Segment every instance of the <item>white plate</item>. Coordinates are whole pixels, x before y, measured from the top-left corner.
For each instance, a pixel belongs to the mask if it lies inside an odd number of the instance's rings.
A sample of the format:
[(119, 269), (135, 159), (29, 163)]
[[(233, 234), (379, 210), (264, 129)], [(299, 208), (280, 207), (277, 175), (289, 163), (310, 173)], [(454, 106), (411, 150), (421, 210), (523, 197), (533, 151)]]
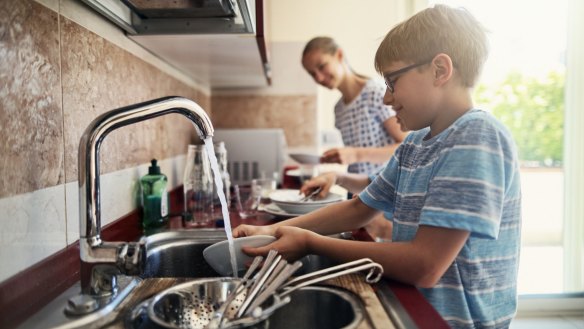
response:
[(287, 171), (286, 171), (285, 175), (287, 176), (296, 177), (300, 177), (300, 169), (292, 169)]
[(312, 204), (325, 204), (337, 202), (343, 200), (343, 196), (335, 193), (329, 193), (325, 198), (305, 201), (299, 201), (305, 196), (297, 189), (280, 189), (274, 191), (270, 193), (270, 198), (273, 202), (295, 204), (299, 205)]
[(289, 154), (289, 156), (296, 161), (301, 164), (319, 164), (320, 162), (320, 155), (311, 154), (303, 153), (293, 153)]
[(270, 203), (264, 207), (263, 211), (269, 214), (275, 215), (276, 216), (293, 217), (297, 217), (303, 215), (301, 214), (297, 214), (289, 213), (283, 210), (276, 205), (277, 204)]
[(335, 193), (329, 193), (325, 198), (317, 200), (300, 201), (304, 196), (298, 192), (300, 190), (290, 189), (282, 189), (274, 191), (270, 195), (271, 201), (284, 211), (290, 214), (305, 214), (327, 205), (342, 201), (344, 198), (343, 196)]
[[(208, 264), (219, 274), (225, 276), (233, 276), (229, 248), (228, 240), (224, 240), (207, 247), (203, 251), (203, 255)], [(243, 237), (234, 239), (234, 245), (237, 267), (238, 272), (244, 270), (246, 265), (253, 259), (241, 251), (242, 246), (260, 247), (274, 242), (276, 238), (272, 236), (264, 235), (254, 235), (256, 236)]]

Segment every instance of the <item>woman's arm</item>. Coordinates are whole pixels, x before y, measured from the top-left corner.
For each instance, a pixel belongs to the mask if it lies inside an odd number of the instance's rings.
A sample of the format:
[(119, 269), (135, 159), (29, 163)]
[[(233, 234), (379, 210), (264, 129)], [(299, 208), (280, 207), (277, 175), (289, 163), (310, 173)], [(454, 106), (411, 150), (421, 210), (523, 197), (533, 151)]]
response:
[(323, 198), (327, 196), (332, 186), (336, 184), (346, 189), (350, 192), (354, 194), (360, 193), (370, 182), (369, 177), (364, 174), (358, 174), (335, 172), (326, 172), (305, 182), (299, 191), (306, 195), (317, 188), (321, 188), (322, 189), (318, 196), (318, 197)]
[(386, 163), (408, 134), (402, 131), (400, 125), (397, 121), (397, 117), (393, 116), (383, 122), (384, 128), (395, 143), (393, 144), (382, 147), (349, 147), (335, 148), (325, 151), (321, 158), (321, 162), (328, 163), (332, 163), (349, 164), (359, 162)]

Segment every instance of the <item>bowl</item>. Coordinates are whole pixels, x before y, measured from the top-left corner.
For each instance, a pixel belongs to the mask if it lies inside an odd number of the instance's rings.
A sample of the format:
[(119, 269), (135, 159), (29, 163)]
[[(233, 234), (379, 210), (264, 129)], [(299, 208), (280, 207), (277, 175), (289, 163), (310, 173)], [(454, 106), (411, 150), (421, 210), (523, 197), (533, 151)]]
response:
[(294, 160), (301, 164), (319, 164), (320, 162), (320, 155), (301, 153), (292, 153), (288, 155)]
[(301, 192), (296, 189), (281, 189), (275, 191), (270, 194), (271, 201), (284, 211), (291, 214), (305, 214), (323, 207), (332, 204), (342, 201), (344, 198), (342, 195), (334, 193), (329, 193), (325, 198), (305, 201), (300, 200), (305, 196), (299, 193)]
[[(228, 239), (209, 246), (203, 250), (203, 256), (208, 264), (219, 274), (225, 276), (234, 276), (231, 264)], [(246, 269), (246, 265), (252, 261), (252, 257), (245, 254), (240, 249), (245, 246), (254, 247), (260, 247), (274, 242), (277, 239), (273, 236), (261, 235), (252, 236), (233, 239), (237, 269), (238, 272), (242, 272)]]

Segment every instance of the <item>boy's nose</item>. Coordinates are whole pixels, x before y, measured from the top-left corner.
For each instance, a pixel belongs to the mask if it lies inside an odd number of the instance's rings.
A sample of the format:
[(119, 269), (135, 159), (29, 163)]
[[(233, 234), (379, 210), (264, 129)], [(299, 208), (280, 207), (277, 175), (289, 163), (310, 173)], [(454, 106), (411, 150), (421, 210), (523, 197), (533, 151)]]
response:
[(392, 105), (392, 104), (394, 100), (393, 95), (389, 90), (390, 89), (386, 87), (386, 90), (383, 99), (383, 103), (386, 105)]

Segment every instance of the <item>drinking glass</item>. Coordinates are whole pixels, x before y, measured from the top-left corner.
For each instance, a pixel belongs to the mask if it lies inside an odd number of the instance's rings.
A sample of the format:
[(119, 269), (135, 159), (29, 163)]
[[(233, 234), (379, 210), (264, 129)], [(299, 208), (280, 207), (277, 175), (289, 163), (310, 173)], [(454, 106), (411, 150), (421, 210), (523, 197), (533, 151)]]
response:
[(260, 178), (256, 179), (252, 179), (251, 183), (252, 189), (254, 188), (258, 189), (260, 194), (262, 203), (269, 202), (269, 197), (271, 193), (271, 192), (275, 191), (277, 187), (277, 180), (274, 178)]
[(261, 195), (261, 190), (259, 186), (243, 187), (237, 186), (239, 185), (234, 185), (234, 191), (236, 202), (236, 207), (238, 211), (239, 216), (243, 219), (251, 218), (256, 216), (260, 201)]
[(204, 145), (189, 145), (187, 155), (187, 160), (183, 180), (184, 200), (187, 224), (194, 226), (203, 226), (209, 223), (213, 215), (214, 182), (210, 163), (207, 152)]

